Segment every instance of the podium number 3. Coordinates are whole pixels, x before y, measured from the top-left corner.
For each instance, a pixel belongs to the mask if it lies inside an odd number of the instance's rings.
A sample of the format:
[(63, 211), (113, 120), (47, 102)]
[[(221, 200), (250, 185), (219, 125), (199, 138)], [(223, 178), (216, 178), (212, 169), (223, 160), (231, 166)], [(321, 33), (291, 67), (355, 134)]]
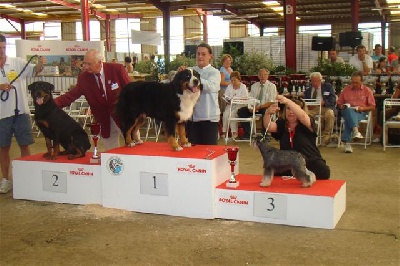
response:
[(269, 208), (267, 208), (267, 211), (273, 211), (275, 209), (274, 198), (270, 197), (268, 198)]
[(156, 176), (153, 176), (153, 188), (156, 189), (157, 189), (157, 183)]
[(52, 175), (53, 180), (54, 178), (53, 186), (59, 186), (58, 181), (59, 178), (58, 175)]

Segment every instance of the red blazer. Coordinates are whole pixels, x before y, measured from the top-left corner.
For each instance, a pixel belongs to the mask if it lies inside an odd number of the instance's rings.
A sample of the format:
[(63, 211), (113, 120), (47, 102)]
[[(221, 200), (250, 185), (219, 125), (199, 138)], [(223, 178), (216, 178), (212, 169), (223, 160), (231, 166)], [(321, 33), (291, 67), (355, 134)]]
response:
[[(105, 83), (107, 98), (103, 96), (103, 92), (98, 87), (95, 74), (86, 72), (81, 73), (78, 77), (76, 86), (65, 94), (60, 96), (55, 99), (56, 104), (61, 108), (68, 106), (77, 99), (83, 95), (84, 95), (90, 106), (92, 114), (93, 114), (95, 121), (101, 125), (101, 136), (105, 138), (110, 138), (110, 115), (119, 127), (121, 127), (120, 122), (114, 110), (120, 92), (123, 87), (131, 81), (123, 65), (114, 63), (103, 63), (103, 69), (105, 77)], [(111, 88), (112, 84), (118, 84), (118, 86), (113, 85), (114, 89)]]

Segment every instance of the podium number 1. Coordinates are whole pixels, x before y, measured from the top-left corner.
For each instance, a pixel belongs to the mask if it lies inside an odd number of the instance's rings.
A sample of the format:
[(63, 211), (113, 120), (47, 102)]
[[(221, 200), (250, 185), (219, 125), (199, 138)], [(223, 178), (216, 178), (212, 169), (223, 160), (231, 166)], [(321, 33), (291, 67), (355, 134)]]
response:
[(265, 193), (254, 193), (254, 207), (253, 212), (254, 216), (261, 217), (286, 220), (287, 204), (287, 196), (279, 194)]
[(140, 172), (140, 194), (144, 194), (160, 196), (168, 196), (168, 174), (158, 173)]

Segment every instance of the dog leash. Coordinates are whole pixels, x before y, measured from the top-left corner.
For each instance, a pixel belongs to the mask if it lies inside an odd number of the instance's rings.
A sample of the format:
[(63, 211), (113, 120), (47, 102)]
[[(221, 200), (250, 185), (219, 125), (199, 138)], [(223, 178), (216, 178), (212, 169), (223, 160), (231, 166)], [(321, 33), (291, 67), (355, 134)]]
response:
[[(28, 61), (20, 72), (10, 83), (10, 85), (12, 85), (23, 73), (26, 69), (27, 67), (33, 59), (34, 58), (38, 56), (39, 55), (33, 55)], [(15, 123), (17, 117), (20, 111), (18, 108), (18, 97), (17, 92), (15, 86), (12, 86), (14, 88), (15, 96), (15, 100), (16, 106), (14, 110), (14, 116), (13, 123)], [(9, 91), (2, 91), (1, 95), (0, 96), (1, 101), (5, 102), (6, 101), (8, 100), (9, 96)]]

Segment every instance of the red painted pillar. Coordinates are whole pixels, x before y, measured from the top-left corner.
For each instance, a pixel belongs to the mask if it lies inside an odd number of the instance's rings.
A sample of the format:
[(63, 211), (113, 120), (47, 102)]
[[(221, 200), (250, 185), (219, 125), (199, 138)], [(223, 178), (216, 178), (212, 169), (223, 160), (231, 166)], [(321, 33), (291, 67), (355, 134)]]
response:
[(293, 68), (296, 72), (296, 33), (297, 29), (296, 22), (296, 0), (284, 0), (285, 7), (284, 5), (285, 28), (285, 39), (286, 61), (286, 67)]
[(21, 30), (21, 39), (26, 39), (27, 35), (26, 37), (26, 29), (25, 20), (23, 19), (20, 20)]
[(111, 45), (110, 28), (110, 14), (108, 14), (106, 15), (105, 26), (105, 32), (106, 38), (105, 37), (106, 41), (105, 39), (106, 45), (106, 50), (107, 52), (111, 52)]
[(359, 11), (360, 7), (359, 0), (351, 0), (351, 6), (352, 24), (352, 30), (353, 32), (358, 31), (359, 17)]
[(90, 37), (89, 20), (89, 7), (88, 0), (81, 0), (81, 20), (82, 26), (83, 40), (86, 41), (90, 41)]
[(208, 43), (208, 27), (207, 16), (205, 13), (203, 16), (203, 41), (206, 43)]
[(170, 12), (169, 8), (166, 8), (162, 10), (163, 14), (163, 35), (164, 57), (166, 69), (170, 68), (169, 67), (170, 59)]

